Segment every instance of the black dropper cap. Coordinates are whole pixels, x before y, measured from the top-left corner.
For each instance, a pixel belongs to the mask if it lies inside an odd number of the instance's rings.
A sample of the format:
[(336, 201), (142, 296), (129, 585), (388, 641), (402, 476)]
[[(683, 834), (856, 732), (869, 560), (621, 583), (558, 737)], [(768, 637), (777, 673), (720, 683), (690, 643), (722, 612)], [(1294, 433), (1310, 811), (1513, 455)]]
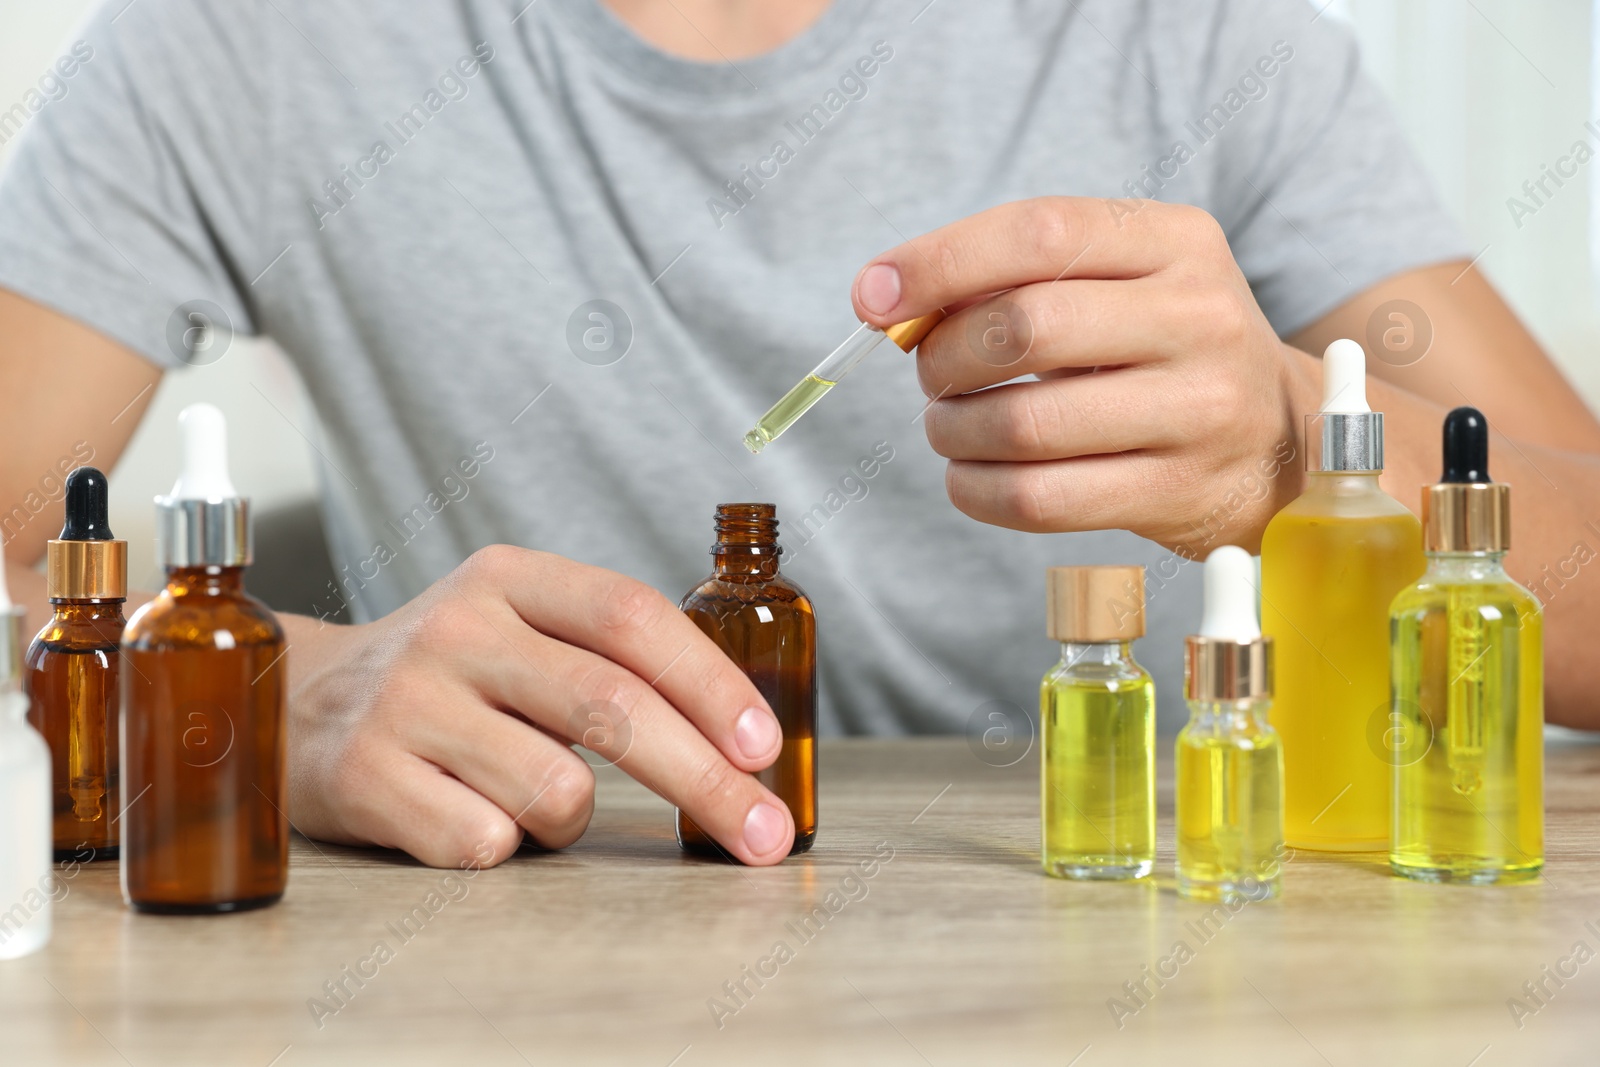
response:
[(105, 475), (97, 468), (86, 466), (73, 470), (66, 479), (65, 520), (59, 539), (65, 541), (106, 541), (114, 539), (108, 523), (108, 485)]
[(1443, 423), (1443, 472), (1440, 483), (1424, 488), (1422, 506), (1424, 546), (1429, 553), (1503, 553), (1510, 548), (1510, 485), (1491, 482), (1488, 470), (1489, 435), (1486, 417), (1477, 409), (1464, 406), (1450, 411)]
[(1479, 410), (1469, 406), (1463, 406), (1450, 411), (1443, 424), (1443, 452), (1444, 468), (1440, 483), (1487, 484), (1491, 482), (1488, 469), (1489, 434), (1486, 418)]

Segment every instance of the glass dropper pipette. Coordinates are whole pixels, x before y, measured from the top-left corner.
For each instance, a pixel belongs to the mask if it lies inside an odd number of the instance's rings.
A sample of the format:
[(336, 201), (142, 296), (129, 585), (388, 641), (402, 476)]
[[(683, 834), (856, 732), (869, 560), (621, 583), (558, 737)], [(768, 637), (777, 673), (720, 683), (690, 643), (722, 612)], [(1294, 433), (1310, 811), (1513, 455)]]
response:
[(910, 353), (931, 330), (946, 317), (942, 309), (883, 329), (864, 323), (767, 411), (744, 437), (743, 444), (753, 454), (758, 454), (791, 426), (813, 406), (886, 337), (892, 339), (903, 351)]

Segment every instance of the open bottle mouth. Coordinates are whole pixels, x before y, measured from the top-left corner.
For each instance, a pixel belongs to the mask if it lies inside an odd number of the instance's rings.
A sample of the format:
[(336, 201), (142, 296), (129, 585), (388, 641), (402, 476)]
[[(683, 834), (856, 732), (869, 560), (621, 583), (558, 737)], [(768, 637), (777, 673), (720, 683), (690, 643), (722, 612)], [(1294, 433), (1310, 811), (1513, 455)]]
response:
[(715, 527), (717, 542), (712, 548), (713, 553), (744, 554), (777, 554), (782, 551), (777, 542), (778, 524), (775, 505), (770, 503), (727, 503), (716, 506)]

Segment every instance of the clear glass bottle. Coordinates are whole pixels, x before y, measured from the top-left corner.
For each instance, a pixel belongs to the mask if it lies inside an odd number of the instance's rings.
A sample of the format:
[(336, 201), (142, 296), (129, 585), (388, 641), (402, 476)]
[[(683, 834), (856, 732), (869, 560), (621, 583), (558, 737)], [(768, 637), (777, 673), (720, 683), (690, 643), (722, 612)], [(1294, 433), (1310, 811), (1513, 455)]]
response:
[(1480, 411), (1459, 407), (1445, 419), (1445, 472), (1440, 484), (1425, 489), (1423, 504), (1429, 568), (1419, 581), (1396, 596), (1392, 608), (1394, 699), (1387, 749), (1395, 780), (1390, 868), (1397, 874), (1424, 881), (1490, 884), (1536, 879), (1543, 867), (1543, 667), (1542, 612), (1536, 597), (1509, 577), (1502, 564), (1510, 541), (1510, 486), (1491, 482), (1488, 473), (1488, 428)]
[(183, 411), (184, 471), (170, 496), (157, 499), (161, 549), (169, 580), (161, 595), (135, 612), (124, 633), (122, 741), (122, 886), (128, 904), (143, 911), (187, 913), (236, 911), (270, 904), (282, 897), (288, 872), (286, 672), (284, 634), (270, 610), (243, 591), (243, 569), (251, 560), (248, 503), (236, 494), (227, 475), (223, 415), (210, 405), (196, 404)]
[(1283, 861), (1283, 751), (1266, 717), (1273, 691), (1272, 640), (1262, 636), (1257, 622), (1254, 560), (1240, 548), (1229, 546), (1215, 550), (1204, 565), (1205, 612), (1200, 634), (1186, 638), (1185, 690), (1191, 716), (1176, 742), (1177, 881), (1180, 895), (1189, 899), (1227, 902), (1264, 900), (1279, 895)]
[[(778, 521), (772, 503), (719, 504), (715, 518), (714, 573), (681, 600), (680, 609), (750, 677), (777, 717), (783, 734), (782, 749), (773, 764), (755, 776), (789, 807), (796, 828), (791, 856), (811, 849), (817, 832), (817, 796), (815, 671), (816, 667), (815, 620), (811, 602), (797, 585), (779, 573)], [(727, 853), (680, 809), (675, 815), (679, 846), (690, 853), (727, 858)]]
[(49, 750), (43, 738), (25, 719), (30, 704), (21, 691), (23, 610), (11, 604), (5, 580), (3, 551), (0, 551), (0, 960), (15, 959), (41, 949), (51, 937), (52, 869), (51, 763)]
[(108, 489), (104, 474), (91, 466), (75, 469), (66, 479), (65, 522), (59, 538), (48, 541), (46, 575), (53, 616), (32, 641), (26, 656), (26, 687), (31, 699), (29, 721), (45, 738), (52, 756), (54, 825), (53, 847), (56, 860), (115, 859), (119, 840), (114, 820), (119, 797), (118, 703), (120, 699), (120, 637), (125, 624), (122, 608), (126, 595), (126, 542), (113, 538), (107, 521)]
[(1325, 398), (1321, 414), (1308, 421), (1307, 490), (1272, 519), (1263, 535), (1261, 571), (1262, 629), (1275, 643), (1276, 695), (1270, 719), (1281, 740), (1285, 770), (1285, 834), (1292, 847), (1334, 851), (1380, 851), (1388, 847), (1391, 768), (1373, 753), (1368, 742), (1369, 724), (1384, 715), (1389, 696), (1388, 607), (1396, 593), (1418, 577), (1424, 568), (1420, 525), (1412, 513), (1382, 490), (1383, 416), (1367, 408), (1363, 349), (1354, 341), (1342, 340), (1331, 345), (1324, 357)]
[(1052, 567), (1047, 574), (1047, 618), (1050, 637), (1061, 642), (1061, 660), (1042, 680), (1040, 694), (1042, 863), (1047, 874), (1074, 879), (1137, 879), (1152, 872), (1155, 849), (1155, 693), (1152, 678), (1132, 657), (1132, 640), (1144, 635), (1144, 569), (1138, 566)]

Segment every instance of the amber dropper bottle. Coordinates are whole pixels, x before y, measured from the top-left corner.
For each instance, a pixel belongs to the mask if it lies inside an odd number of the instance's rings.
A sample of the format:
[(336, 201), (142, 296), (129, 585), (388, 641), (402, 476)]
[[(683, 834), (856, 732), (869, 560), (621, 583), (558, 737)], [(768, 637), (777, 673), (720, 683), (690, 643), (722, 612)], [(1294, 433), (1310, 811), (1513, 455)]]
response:
[(160, 552), (169, 577), (164, 592), (133, 615), (122, 637), (126, 664), (122, 674), (122, 886), (125, 900), (138, 910), (175, 913), (229, 912), (267, 905), (281, 898), (287, 879), (285, 636), (271, 611), (243, 591), (243, 571), (253, 558), (247, 500), (238, 497), (228, 476), (223, 415), (210, 404), (193, 404), (180, 413), (184, 467), (171, 495), (156, 498)]
[(127, 542), (113, 538), (108, 522), (108, 487), (104, 473), (93, 467), (79, 467), (67, 477), (65, 499), (65, 523), (59, 538), (48, 542), (46, 575), (53, 616), (31, 643), (26, 656), (26, 685), (31, 698), (29, 721), (45, 738), (51, 750), (53, 778), (53, 847), (55, 860), (116, 858), (118, 849), (115, 807), (119, 800), (119, 752), (117, 728), (120, 665), (119, 644), (125, 621), (122, 608), (126, 595)]
[[(714, 574), (681, 600), (680, 609), (747, 674), (775, 713), (782, 731), (782, 750), (773, 764), (755, 776), (789, 807), (796, 828), (791, 856), (811, 849), (817, 829), (816, 767), (815, 626), (812, 604), (799, 587), (779, 573), (776, 508), (766, 503), (719, 504), (715, 516)], [(727, 853), (680, 810), (676, 815), (678, 844), (689, 853), (727, 857)]]

